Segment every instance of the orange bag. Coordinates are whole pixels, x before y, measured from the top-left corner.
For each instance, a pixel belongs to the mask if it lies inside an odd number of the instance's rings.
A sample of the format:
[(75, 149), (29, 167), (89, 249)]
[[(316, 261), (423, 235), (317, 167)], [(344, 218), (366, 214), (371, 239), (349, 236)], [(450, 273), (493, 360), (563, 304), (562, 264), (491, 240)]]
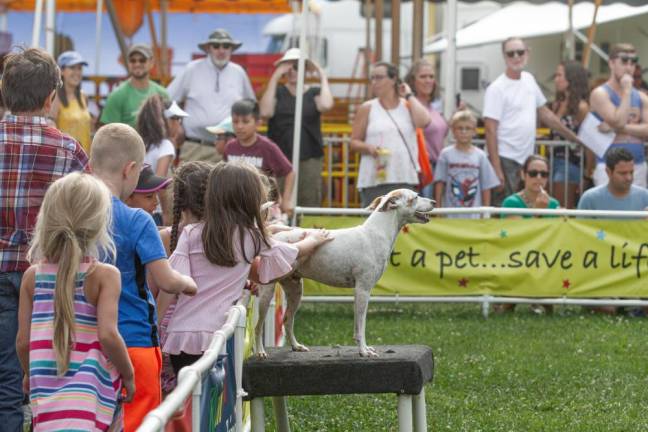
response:
[(418, 151), (418, 159), (421, 170), (419, 174), (419, 180), (420, 184), (419, 186), (421, 189), (429, 184), (433, 182), (433, 174), (431, 165), (429, 159), (429, 155), (427, 149), (423, 132), (422, 128), (417, 128), (416, 132)]

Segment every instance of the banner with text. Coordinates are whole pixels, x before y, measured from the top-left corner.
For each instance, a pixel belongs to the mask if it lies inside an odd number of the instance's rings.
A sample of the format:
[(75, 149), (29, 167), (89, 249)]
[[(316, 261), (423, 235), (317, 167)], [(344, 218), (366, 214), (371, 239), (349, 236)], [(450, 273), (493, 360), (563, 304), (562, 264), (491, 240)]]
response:
[[(648, 297), (648, 221), (552, 218), (534, 219), (485, 219), (475, 220), (434, 218), (426, 225), (414, 224), (404, 227), (399, 234), (386, 271), (372, 291), (372, 295), (435, 296), (490, 294), (500, 296), (544, 297)], [(302, 220), (301, 227), (344, 228), (359, 225), (365, 220), (361, 217), (305, 216)], [(304, 280), (305, 295), (352, 295), (352, 289), (334, 288), (309, 280)]]

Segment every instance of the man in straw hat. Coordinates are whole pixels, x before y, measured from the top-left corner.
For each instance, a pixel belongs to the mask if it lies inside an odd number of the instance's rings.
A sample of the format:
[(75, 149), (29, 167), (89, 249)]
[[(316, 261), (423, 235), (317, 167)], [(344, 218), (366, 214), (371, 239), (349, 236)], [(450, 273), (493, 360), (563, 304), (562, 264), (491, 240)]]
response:
[(215, 151), (213, 135), (208, 132), (206, 127), (218, 124), (229, 116), (233, 103), (244, 98), (256, 98), (246, 72), (241, 66), (230, 61), (231, 53), (242, 45), (239, 41), (234, 40), (226, 30), (218, 29), (211, 33), (206, 41), (197, 45), (208, 55), (204, 58), (190, 62), (182, 73), (176, 76), (167, 89), (171, 99), (184, 103), (184, 110), (189, 114), (184, 123), (186, 139), (181, 150), (180, 157), (182, 161), (195, 160), (218, 161), (222, 157)]

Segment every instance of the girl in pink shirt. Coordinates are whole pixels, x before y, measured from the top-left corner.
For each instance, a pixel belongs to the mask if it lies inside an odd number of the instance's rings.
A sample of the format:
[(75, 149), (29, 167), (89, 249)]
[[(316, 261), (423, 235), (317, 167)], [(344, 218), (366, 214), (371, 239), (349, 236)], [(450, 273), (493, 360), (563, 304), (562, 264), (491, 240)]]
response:
[(170, 260), (171, 266), (178, 271), (193, 278), (198, 286), (198, 292), (194, 297), (180, 296), (168, 326), (163, 351), (170, 354), (171, 362), (176, 375), (182, 367), (194, 363), (208, 347), (214, 332), (224, 324), (227, 310), (240, 298), (255, 257), (259, 257), (258, 278), (262, 284), (282, 277), (291, 271), (296, 258), (312, 253), (316, 247), (330, 239), (327, 231), (318, 231), (291, 245), (270, 239), (261, 214), (261, 205), (266, 201), (267, 193), (257, 170), (250, 164), (243, 162), (221, 162), (211, 171), (207, 183), (205, 198), (205, 209), (203, 221), (185, 226)]

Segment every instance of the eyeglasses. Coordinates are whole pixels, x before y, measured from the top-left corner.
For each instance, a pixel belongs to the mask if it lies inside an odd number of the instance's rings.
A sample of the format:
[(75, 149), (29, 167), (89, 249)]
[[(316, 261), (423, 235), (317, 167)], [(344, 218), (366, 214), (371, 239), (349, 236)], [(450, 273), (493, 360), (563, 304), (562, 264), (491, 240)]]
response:
[(214, 49), (218, 49), (222, 48), (225, 49), (229, 49), (233, 46), (231, 44), (227, 43), (213, 43), (209, 45)]
[(531, 177), (535, 178), (539, 176), (546, 179), (549, 175), (549, 171), (530, 170), (525, 173), (530, 177)]
[(147, 62), (147, 59), (143, 57), (131, 57), (128, 59), (129, 63), (138, 63), (143, 64)]
[(384, 79), (388, 76), (386, 75), (371, 75), (370, 77), (370, 81), (379, 81)]
[(621, 63), (625, 65), (629, 63), (633, 65), (637, 64), (639, 62), (639, 58), (636, 54), (635, 56), (620, 55), (615, 58), (618, 58), (621, 62)]
[(506, 53), (505, 53), (508, 58), (513, 58), (517, 55), (519, 57), (523, 57), (527, 52), (527, 50), (525, 49), (517, 49), (519, 50), (514, 50), (506, 51)]

